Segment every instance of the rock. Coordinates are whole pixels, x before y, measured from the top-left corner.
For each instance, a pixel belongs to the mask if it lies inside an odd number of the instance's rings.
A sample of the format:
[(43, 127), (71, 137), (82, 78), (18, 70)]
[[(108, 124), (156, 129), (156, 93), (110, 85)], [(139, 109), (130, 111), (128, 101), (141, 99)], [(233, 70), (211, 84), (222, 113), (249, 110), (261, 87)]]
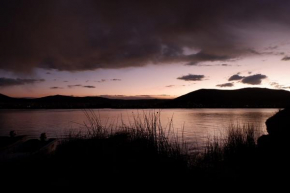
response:
[(286, 108), (282, 110), (281, 110), (271, 117), (266, 120), (267, 132), (272, 136), (281, 136), (289, 135), (290, 133), (290, 108)]
[(260, 138), (259, 136), (257, 143), (259, 151), (260, 150), (263, 152), (268, 153), (272, 153), (274, 152), (279, 154), (284, 152), (288, 149), (290, 145), (289, 141), (290, 133), (290, 108), (286, 108), (282, 110), (281, 110), (271, 117), (267, 119), (265, 123), (267, 127), (267, 132), (270, 134), (266, 135), (262, 135)]
[(285, 175), (289, 175), (290, 169), (289, 163), (290, 161), (289, 157), (290, 141), (290, 108), (286, 108), (281, 110), (271, 117), (267, 119), (265, 123), (267, 128), (268, 135), (263, 135), (259, 137), (257, 142), (258, 150), (257, 152), (258, 168), (257, 172), (261, 182), (266, 180), (270, 184), (276, 187), (276, 186), (281, 184), (281, 182), (285, 181)]

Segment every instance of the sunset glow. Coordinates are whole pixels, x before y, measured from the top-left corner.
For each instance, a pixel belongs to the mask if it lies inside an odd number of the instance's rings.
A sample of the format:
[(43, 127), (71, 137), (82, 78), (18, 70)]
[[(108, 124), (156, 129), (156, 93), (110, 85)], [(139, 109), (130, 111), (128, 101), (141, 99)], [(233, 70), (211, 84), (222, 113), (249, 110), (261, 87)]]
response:
[[(19, 9), (15, 4), (5, 3), (0, 9), (6, 10), (1, 18), (3, 25), (1, 30), (0, 93), (14, 97), (40, 97), (50, 95), (101, 96), (112, 98), (174, 98), (192, 91), (204, 88), (221, 89), (235, 89), (249, 87), (258, 87), (289, 90), (290, 86), (289, 74), (290, 70), (290, 42), (289, 38), (290, 26), (286, 20), (289, 13), (288, 7), (278, 1), (270, 1), (264, 4), (263, 1), (244, 1), (238, 6), (230, 1), (223, 1), (219, 3), (211, 2), (212, 6), (204, 7), (208, 2), (189, 1), (185, 4), (177, 3), (167, 4), (171, 11), (167, 13), (167, 8), (159, 4), (128, 2), (120, 4), (120, 8), (104, 3), (100, 6), (94, 1), (89, 0), (82, 4), (78, 1), (53, 1), (42, 3), (27, 0)], [(228, 81), (233, 75), (240, 75), (240, 79)], [(264, 5), (264, 9), (254, 10), (260, 4)], [(110, 16), (105, 10), (110, 9)], [(14, 18), (8, 15), (14, 13)], [(237, 14), (233, 10), (240, 10)], [(156, 5), (156, 10), (151, 8)], [(179, 14), (184, 12), (184, 17)], [(271, 11), (271, 17), (267, 16)], [(77, 11), (78, 15), (73, 14)]]

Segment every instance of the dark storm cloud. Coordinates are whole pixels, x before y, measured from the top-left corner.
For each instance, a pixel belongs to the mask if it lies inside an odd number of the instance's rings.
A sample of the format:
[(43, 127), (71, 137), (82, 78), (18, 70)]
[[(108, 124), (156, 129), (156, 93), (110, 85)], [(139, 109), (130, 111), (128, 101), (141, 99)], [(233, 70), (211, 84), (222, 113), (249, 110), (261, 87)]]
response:
[(176, 78), (178, 79), (188, 81), (199, 81), (203, 80), (205, 76), (203, 75), (199, 75), (190, 74)]
[(194, 54), (184, 57), (184, 60), (189, 60), (190, 62), (186, 64), (189, 65), (195, 65), (199, 63), (199, 62), (210, 61), (222, 61), (227, 60), (233, 58), (230, 56), (224, 55), (220, 55), (210, 54), (202, 52), (198, 52), (197, 54)]
[(235, 85), (232, 83), (223, 83), (225, 84), (221, 84), (215, 85), (218, 87), (233, 87)]
[(86, 88), (95, 88), (95, 86), (87, 85), (82, 87)]
[(285, 61), (289, 61), (290, 59), (290, 57), (288, 56), (286, 56), (281, 59), (281, 60)]
[(17, 79), (9, 78), (1, 77), (0, 80), (0, 87), (6, 87), (22, 85), (31, 84), (37, 83), (45, 81), (44, 79), (27, 79), (15, 78)]
[(240, 76), (239, 74), (234, 74), (236, 75), (232, 75), (228, 80), (229, 81), (241, 80), (245, 77), (244, 76)]
[(261, 83), (263, 78), (264, 79), (268, 77), (265, 75), (260, 74), (256, 74), (254, 75), (248, 76), (243, 78), (241, 82), (245, 84), (256, 85), (262, 84)]
[[(8, 70), (16, 72), (30, 72), (36, 67), (41, 68), (74, 71), (79, 71), (103, 68), (121, 68), (133, 66), (141, 66), (151, 63), (169, 63), (184, 62), (192, 65), (206, 61), (223, 61), (243, 56), (249, 54), (256, 54), (253, 50), (249, 49), (247, 35), (238, 29), (261, 27), (267, 29), (268, 23), (274, 23), (278, 25), (289, 27), (290, 9), (290, 1), (282, 0), (241, 0), (237, 1), (227, 0), (214, 1), (210, 0), (162, 0), (158, 1), (144, 0), (113, 1), (101, 0), (88, 0), (84, 1), (78, 0), (59, 0), (41, 1), (27, 0), (23, 1), (15, 0), (0, 0), (0, 27), (0, 40), (1, 44), (0, 51), (0, 69)], [(190, 55), (183, 53), (185, 48), (200, 51)]]

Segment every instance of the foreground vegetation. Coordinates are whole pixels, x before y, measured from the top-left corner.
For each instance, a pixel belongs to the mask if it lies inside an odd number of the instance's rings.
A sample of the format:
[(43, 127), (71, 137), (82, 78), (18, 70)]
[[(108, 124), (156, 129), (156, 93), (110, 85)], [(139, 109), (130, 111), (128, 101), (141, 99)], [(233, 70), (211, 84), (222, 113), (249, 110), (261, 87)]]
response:
[[(189, 154), (187, 143), (175, 134), (171, 121), (165, 128), (161, 125), (159, 112), (154, 112), (136, 116), (133, 123), (117, 127), (101, 123), (99, 116), (92, 111), (85, 111), (88, 120), (83, 125), (87, 132), (71, 133), (67, 139), (61, 141), (54, 155), (37, 157), (20, 161), (14, 161), (1, 164), (2, 173), (6, 181), (5, 185), (10, 186), (16, 182), (23, 185), (32, 184), (49, 188), (63, 187), (67, 188), (88, 187), (124, 188), (134, 185), (142, 187), (157, 187), (170, 188), (174, 186), (181, 188), (192, 187), (206, 189), (235, 186), (256, 185), (265, 180), (271, 175), (283, 168), (282, 166), (276, 167), (279, 163), (269, 159), (270, 155), (262, 154), (257, 147), (257, 139), (260, 135), (258, 128), (252, 125), (230, 125), (226, 135), (218, 138), (209, 139), (205, 149)], [(26, 178), (19, 174), (30, 174)]]

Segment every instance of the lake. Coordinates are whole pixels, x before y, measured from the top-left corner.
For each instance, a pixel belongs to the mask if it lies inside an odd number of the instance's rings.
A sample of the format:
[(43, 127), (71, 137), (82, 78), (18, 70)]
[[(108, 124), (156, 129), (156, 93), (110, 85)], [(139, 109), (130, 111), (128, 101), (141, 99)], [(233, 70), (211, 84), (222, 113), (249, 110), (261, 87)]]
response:
[[(95, 109), (94, 112), (100, 119), (103, 125), (113, 125), (114, 128), (123, 123), (130, 126), (133, 122), (134, 117), (142, 117), (151, 113), (155, 113), (159, 115), (163, 127), (166, 128), (172, 119), (173, 126), (175, 135), (179, 136), (183, 135), (183, 139), (190, 144), (203, 144), (210, 138), (214, 136), (222, 136), (227, 129), (232, 124), (237, 125), (254, 124), (258, 129), (259, 127), (262, 133), (266, 133), (266, 128), (265, 123), (266, 119), (273, 115), (279, 109), (175, 109), (147, 110), (117, 109)], [(63, 137), (69, 134), (70, 132), (87, 131), (87, 129), (82, 125), (89, 122), (83, 110), (59, 109), (61, 110), (0, 110), (0, 136), (8, 135), (10, 130), (16, 130), (17, 134), (25, 134), (32, 138), (38, 138), (42, 132), (46, 132), (48, 137)]]

